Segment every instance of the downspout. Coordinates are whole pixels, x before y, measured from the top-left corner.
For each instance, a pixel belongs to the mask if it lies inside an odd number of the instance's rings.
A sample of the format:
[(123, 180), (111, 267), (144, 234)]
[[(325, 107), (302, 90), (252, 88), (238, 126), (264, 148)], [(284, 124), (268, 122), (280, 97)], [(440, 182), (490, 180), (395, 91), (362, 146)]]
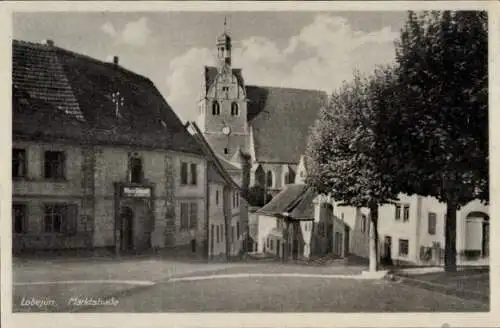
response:
[(234, 196), (232, 192), (232, 188), (227, 187), (229, 186), (224, 186), (224, 193), (223, 191), (224, 203), (225, 205), (223, 210), (224, 216), (225, 240), (226, 256), (226, 261), (230, 261), (231, 252), (230, 251), (229, 229), (228, 228), (228, 221), (231, 222), (232, 220), (232, 203), (229, 203), (229, 195)]
[(209, 190), (208, 173), (208, 168), (209, 162), (208, 160), (206, 161), (207, 167), (206, 165), (205, 180), (205, 218), (206, 226), (205, 241), (206, 239), (205, 246), (205, 253), (207, 260), (210, 259), (213, 254), (209, 254), (210, 252), (210, 226), (209, 217), (210, 219), (209, 212), (210, 208), (209, 203), (210, 197), (209, 193), (210, 189)]

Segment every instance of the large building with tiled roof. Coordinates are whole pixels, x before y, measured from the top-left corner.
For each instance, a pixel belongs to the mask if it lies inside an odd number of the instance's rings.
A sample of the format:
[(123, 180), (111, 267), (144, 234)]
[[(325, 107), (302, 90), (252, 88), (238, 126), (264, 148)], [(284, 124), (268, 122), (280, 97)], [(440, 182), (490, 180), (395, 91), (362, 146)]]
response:
[(211, 146), (219, 156), (238, 166), (247, 159), (250, 171), (246, 173), (249, 187), (260, 185), (274, 195), (284, 186), (295, 181), (296, 170), (301, 156), (305, 151), (309, 130), (317, 116), (318, 111), (327, 102), (327, 95), (323, 91), (275, 87), (251, 86), (245, 84), (244, 75), (241, 69), (233, 68), (231, 58), (231, 37), (225, 32), (216, 39), (218, 65), (214, 67), (204, 67), (201, 96), (198, 106), (198, 124)]
[[(13, 252), (46, 249), (85, 249), (106, 248), (114, 252), (137, 251), (170, 247), (184, 247), (190, 252), (203, 255), (209, 254), (209, 195), (207, 190), (208, 168), (206, 151), (198, 140), (191, 135), (151, 81), (120, 66), (118, 56), (111, 62), (104, 62), (56, 46), (53, 42), (37, 43), (14, 41), (12, 56), (13, 150), (12, 154), (13, 240)], [(221, 163), (217, 171), (211, 174), (211, 180), (220, 173)]]

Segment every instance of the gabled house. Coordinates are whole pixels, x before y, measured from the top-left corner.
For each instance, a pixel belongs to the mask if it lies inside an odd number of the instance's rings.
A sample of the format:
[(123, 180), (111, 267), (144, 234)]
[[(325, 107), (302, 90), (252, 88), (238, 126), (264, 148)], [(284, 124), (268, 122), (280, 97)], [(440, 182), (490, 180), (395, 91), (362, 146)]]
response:
[[(199, 143), (207, 159), (207, 191), (208, 199), (206, 212), (208, 216), (206, 222), (209, 233), (208, 240), (208, 255), (210, 258), (223, 256), (229, 257), (238, 255), (244, 248), (244, 242), (245, 238), (243, 222), (247, 222), (248, 210), (247, 204), (242, 195), (241, 189), (229, 172), (242, 174), (240, 170), (216, 155), (210, 147), (197, 125), (193, 121), (186, 124), (192, 134)], [(238, 180), (238, 175), (234, 177)]]
[(334, 215), (333, 208), (329, 202), (322, 197), (317, 195), (311, 188), (304, 184), (291, 184), (286, 186), (267, 204), (257, 211), (258, 217), (257, 230), (258, 252), (274, 254), (278, 257), (296, 259), (321, 257), (329, 254), (338, 257), (347, 256), (350, 227)]
[(68, 249), (108, 249), (113, 252), (142, 252), (154, 249), (179, 248), (204, 257), (208, 255), (207, 204), (207, 158), (197, 140), (191, 135), (151, 81), (122, 67), (117, 56), (112, 62), (105, 62), (58, 47), (51, 40), (41, 44), (21, 41), (12, 41), (12, 103), (13, 107), (12, 184), (12, 236), (14, 252)]

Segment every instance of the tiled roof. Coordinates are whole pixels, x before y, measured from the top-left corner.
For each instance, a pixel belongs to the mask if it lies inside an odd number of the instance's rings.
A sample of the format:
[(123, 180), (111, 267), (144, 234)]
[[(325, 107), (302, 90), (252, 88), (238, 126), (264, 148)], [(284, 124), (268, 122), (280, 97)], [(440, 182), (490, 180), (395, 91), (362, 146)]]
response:
[[(208, 92), (209, 88), (211, 87), (217, 76), (219, 72), (218, 73), (218, 68), (210, 66), (205, 66), (204, 70), (205, 86), (205, 92)], [(236, 77), (240, 86), (244, 86), (244, 81), (241, 70), (242, 69), (234, 68), (232, 70), (233, 73)]]
[(291, 218), (296, 219), (314, 219), (314, 206), (313, 202), (316, 196), (316, 194), (312, 188), (307, 188), (301, 196), (292, 204), (290, 206), (288, 214)]
[(314, 122), (321, 107), (325, 105), (327, 100), (327, 94), (321, 91), (271, 87), (246, 86), (248, 100), (248, 120), (253, 129), (256, 161), (261, 162), (298, 163), (300, 155), (304, 153), (310, 129)]
[(282, 215), (288, 212), (288, 216), (293, 219), (314, 219), (314, 207), (313, 203), (314, 197), (314, 192), (306, 184), (291, 184), (286, 186), (268, 203), (256, 212), (260, 214), (275, 215)]
[[(16, 138), (39, 140), (60, 140), (64, 139), (84, 143), (118, 145), (166, 149), (202, 154), (199, 144), (193, 138), (150, 80), (112, 63), (104, 62), (54, 46), (45, 45), (21, 41), (13, 41), (13, 133)], [(118, 91), (124, 98), (123, 105), (120, 109), (120, 119), (115, 115), (115, 105), (112, 100), (112, 94)]]

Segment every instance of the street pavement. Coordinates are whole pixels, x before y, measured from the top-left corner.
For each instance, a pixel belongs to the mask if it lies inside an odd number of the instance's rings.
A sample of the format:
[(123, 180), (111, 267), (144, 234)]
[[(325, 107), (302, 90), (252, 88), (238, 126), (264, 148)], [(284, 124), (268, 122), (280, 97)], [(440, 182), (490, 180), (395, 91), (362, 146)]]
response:
[[(488, 311), (489, 305), (485, 300), (458, 297), (452, 293), (445, 293), (408, 284), (402, 278), (394, 281), (382, 280), (365, 280), (355, 279), (366, 267), (356, 265), (348, 266), (340, 264), (323, 266), (312, 266), (271, 262), (195, 263), (161, 259), (149, 258), (145, 259), (111, 260), (94, 259), (67, 261), (50, 261), (18, 260), (14, 262), (13, 312), (256, 312), (364, 312), (473, 311)], [(487, 274), (473, 278), (485, 285)], [(339, 275), (353, 277), (353, 279), (338, 278)], [(453, 284), (448, 278), (449, 288), (453, 289)]]

